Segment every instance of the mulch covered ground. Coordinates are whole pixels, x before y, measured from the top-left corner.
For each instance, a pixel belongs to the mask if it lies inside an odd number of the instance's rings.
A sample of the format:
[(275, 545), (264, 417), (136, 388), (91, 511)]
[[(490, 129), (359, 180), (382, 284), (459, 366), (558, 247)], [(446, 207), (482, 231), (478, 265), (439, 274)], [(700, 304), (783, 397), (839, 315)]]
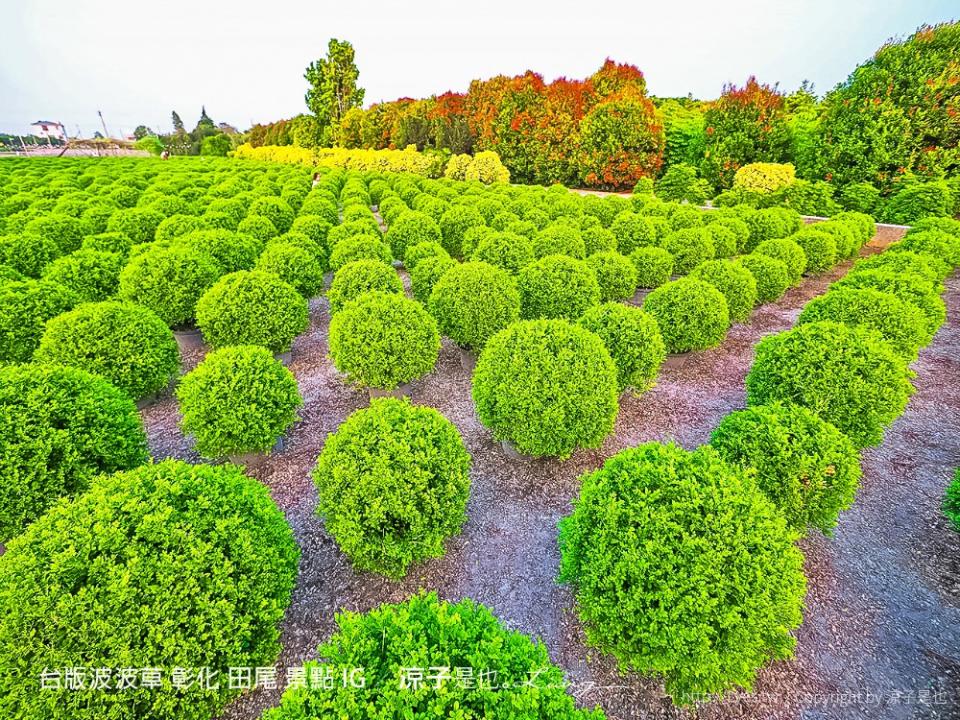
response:
[[(693, 355), (679, 366), (664, 367), (655, 388), (639, 397), (624, 396), (615, 431), (598, 451), (580, 451), (567, 461), (509, 459), (474, 415), (468, 375), (462, 370), (456, 348), (445, 342), (435, 373), (413, 385), (412, 400), (438, 409), (458, 427), (473, 458), (469, 519), (461, 535), (448, 541), (446, 557), (417, 566), (402, 583), (354, 572), (315, 516), (316, 494), (309, 475), (325, 439), (351, 412), (367, 404), (367, 393), (347, 387), (326, 356), (328, 317), (325, 299), (312, 302), (312, 328), (294, 344), (292, 365), (305, 401), (302, 421), (291, 431), (285, 448), (251, 473), (267, 485), (293, 528), (303, 552), (299, 580), (283, 626), (281, 668), (301, 665), (335, 629), (334, 614), (341, 609), (363, 611), (384, 602), (401, 601), (423, 586), (453, 600), (468, 596), (487, 605), (510, 627), (543, 639), (554, 661), (563, 667), (583, 705), (602, 705), (609, 718), (888, 718), (960, 718), (960, 536), (949, 530), (939, 508), (945, 487), (960, 458), (960, 278), (947, 282), (948, 321), (915, 365), (917, 392), (880, 447), (864, 453), (864, 478), (855, 506), (842, 516), (833, 538), (813, 535), (802, 542), (810, 585), (795, 660), (773, 664), (761, 671), (754, 694), (738, 694), (689, 712), (673, 709), (657, 680), (618, 675), (612, 661), (585, 647), (569, 590), (554, 583), (559, 561), (555, 523), (570, 510), (580, 474), (598, 467), (610, 454), (648, 440), (672, 440), (690, 449), (705, 442), (722, 417), (745, 403), (744, 379), (752, 361), (754, 345), (762, 336), (790, 328), (805, 303), (849, 269), (849, 262), (788, 292), (779, 302), (759, 308), (747, 324), (734, 327), (722, 347)], [(200, 461), (178, 429), (176, 403), (169, 398), (143, 411), (155, 456)], [(280, 691), (257, 691), (240, 698), (222, 716), (230, 720), (252, 720), (279, 701)]]

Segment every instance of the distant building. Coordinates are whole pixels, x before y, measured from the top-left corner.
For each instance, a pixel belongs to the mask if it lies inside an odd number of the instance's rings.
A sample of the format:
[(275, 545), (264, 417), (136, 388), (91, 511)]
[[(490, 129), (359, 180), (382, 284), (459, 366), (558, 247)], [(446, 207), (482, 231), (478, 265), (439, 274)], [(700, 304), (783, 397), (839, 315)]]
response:
[(38, 121), (30, 125), (33, 129), (33, 134), (41, 138), (65, 141), (67, 140), (66, 128), (61, 123), (50, 121)]

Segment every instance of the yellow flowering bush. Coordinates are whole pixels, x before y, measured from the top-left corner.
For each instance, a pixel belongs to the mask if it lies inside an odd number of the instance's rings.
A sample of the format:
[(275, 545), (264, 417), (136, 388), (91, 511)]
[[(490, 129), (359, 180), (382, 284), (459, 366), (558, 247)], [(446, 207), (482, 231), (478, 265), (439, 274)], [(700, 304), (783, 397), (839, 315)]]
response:
[(737, 170), (734, 179), (734, 187), (749, 191), (764, 193), (772, 192), (792, 184), (796, 180), (794, 164), (789, 163), (750, 163)]

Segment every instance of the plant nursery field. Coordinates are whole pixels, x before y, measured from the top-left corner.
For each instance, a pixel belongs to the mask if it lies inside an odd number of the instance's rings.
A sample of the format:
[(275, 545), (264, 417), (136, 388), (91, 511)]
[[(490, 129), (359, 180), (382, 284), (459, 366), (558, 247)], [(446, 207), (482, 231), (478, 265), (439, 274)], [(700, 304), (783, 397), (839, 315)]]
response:
[(0, 174), (0, 718), (301, 720), (325, 718), (821, 718), (960, 718), (960, 384), (960, 220), (930, 215), (907, 227), (877, 226), (870, 215), (849, 211), (812, 223), (790, 208), (735, 204), (715, 209), (661, 199), (643, 182), (629, 195), (581, 195), (565, 188), (428, 178), (417, 174), (323, 168), (233, 158), (5, 160)]

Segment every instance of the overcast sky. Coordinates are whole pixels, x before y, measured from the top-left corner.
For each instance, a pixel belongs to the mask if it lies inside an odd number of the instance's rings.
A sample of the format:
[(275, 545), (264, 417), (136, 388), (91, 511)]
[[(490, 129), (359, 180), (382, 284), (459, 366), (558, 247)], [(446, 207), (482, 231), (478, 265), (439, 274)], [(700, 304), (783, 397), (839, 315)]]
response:
[(98, 108), (113, 135), (143, 123), (163, 133), (171, 129), (171, 110), (177, 110), (189, 129), (195, 124), (203, 104), (214, 121), (225, 121), (242, 128), (304, 112), (304, 67), (324, 53), (330, 36), (353, 42), (367, 103), (404, 96), (421, 97), (449, 90), (465, 91), (471, 79), (534, 70), (548, 78), (588, 76), (608, 57), (641, 67), (652, 94), (716, 97), (726, 81), (741, 83), (751, 74), (789, 90), (809, 78), (821, 94), (832, 87), (890, 37), (907, 35), (923, 22), (934, 23), (960, 16), (958, 0), (807, 0), (683, 0), (580, 2), (557, 0), (384, 2), (299, 0), (214, 2), (171, 0), (159, 3), (106, 0), (0, 0), (0, 131), (26, 132), (35, 119), (63, 121), (71, 134), (91, 135), (99, 127)]

